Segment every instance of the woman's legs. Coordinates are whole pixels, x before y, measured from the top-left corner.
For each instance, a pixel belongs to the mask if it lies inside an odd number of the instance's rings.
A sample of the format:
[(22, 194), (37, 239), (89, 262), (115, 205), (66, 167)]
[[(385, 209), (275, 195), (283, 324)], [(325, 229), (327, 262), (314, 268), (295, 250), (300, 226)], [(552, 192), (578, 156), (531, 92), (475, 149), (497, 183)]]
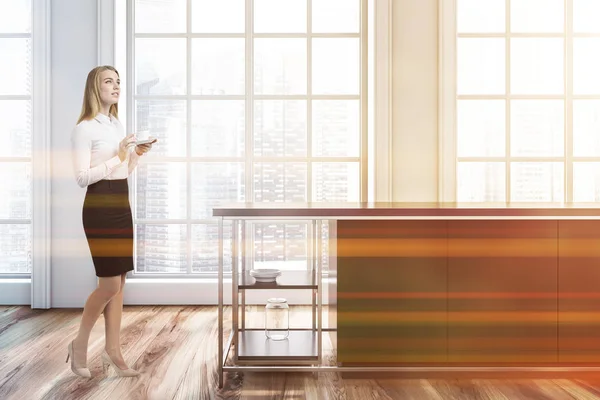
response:
[(123, 358), (120, 348), (120, 334), (122, 314), (123, 304), (123, 290), (125, 283), (126, 274), (122, 274), (120, 277), (120, 289), (117, 295), (112, 298), (106, 306), (104, 310), (106, 345), (106, 351), (115, 364), (122, 369), (127, 369), (128, 367)]
[(90, 294), (85, 304), (78, 334), (73, 343), (73, 356), (75, 365), (84, 367), (87, 363), (87, 349), (91, 331), (98, 318), (112, 298), (113, 298), (119, 293), (121, 286), (121, 276), (113, 277), (99, 277), (98, 287)]

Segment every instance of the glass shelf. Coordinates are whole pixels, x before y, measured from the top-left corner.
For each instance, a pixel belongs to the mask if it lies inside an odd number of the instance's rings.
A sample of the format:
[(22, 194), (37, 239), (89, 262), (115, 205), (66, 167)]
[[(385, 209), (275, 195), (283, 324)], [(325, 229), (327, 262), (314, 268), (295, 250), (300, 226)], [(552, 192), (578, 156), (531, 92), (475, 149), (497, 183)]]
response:
[(317, 347), (318, 343), (317, 332), (312, 330), (295, 330), (291, 329), (287, 340), (277, 341), (270, 340), (266, 336), (264, 330), (252, 330), (240, 331), (238, 334), (239, 341), (238, 348), (238, 361), (258, 362), (262, 362), (271, 364), (278, 361), (288, 363), (291, 361), (308, 361), (313, 362), (318, 360), (318, 354)]
[(248, 270), (242, 276), (241, 272), (239, 276), (238, 288), (246, 290), (251, 289), (318, 289), (317, 283), (315, 277), (315, 273), (312, 271), (307, 271), (303, 274), (299, 271), (282, 271), (282, 274), (277, 278), (275, 282), (256, 282), (254, 278), (250, 275)]

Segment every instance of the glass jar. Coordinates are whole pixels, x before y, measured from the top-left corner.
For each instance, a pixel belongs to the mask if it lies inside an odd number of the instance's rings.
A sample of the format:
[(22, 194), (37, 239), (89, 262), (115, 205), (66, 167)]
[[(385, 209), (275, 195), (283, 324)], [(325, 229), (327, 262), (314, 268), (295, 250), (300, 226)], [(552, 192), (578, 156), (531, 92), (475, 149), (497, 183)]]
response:
[(269, 298), (265, 307), (265, 333), (268, 339), (276, 341), (288, 339), (289, 333), (289, 307), (285, 298)]

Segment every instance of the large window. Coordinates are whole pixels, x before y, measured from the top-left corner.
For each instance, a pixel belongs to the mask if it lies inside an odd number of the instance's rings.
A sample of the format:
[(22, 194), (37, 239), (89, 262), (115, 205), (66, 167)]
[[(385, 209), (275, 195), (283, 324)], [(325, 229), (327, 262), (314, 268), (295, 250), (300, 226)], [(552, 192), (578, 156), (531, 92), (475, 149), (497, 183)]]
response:
[(453, 129), (444, 132), (455, 132), (456, 195), (457, 201), (570, 202), (600, 202), (600, 72), (600, 25), (598, 21), (600, 2), (596, 0), (451, 0), (455, 2), (455, 44), (455, 87)]
[(0, 179), (1, 183), (0, 188), (0, 276), (27, 274), (32, 272), (32, 128), (33, 123), (32, 100), (32, 17), (31, 0), (0, 1)]
[[(234, 202), (342, 202), (363, 200), (366, 193), (364, 147), (366, 132), (362, 129), (366, 106), (363, 82), (366, 78), (363, 18), (364, 0), (137, 0), (130, 5), (128, 101), (128, 127), (140, 136), (155, 136), (159, 141), (137, 170), (135, 190), (136, 252), (136, 273), (185, 274), (215, 273), (217, 269), (217, 226), (211, 210), (215, 205)], [(255, 263), (277, 263), (281, 268), (301, 269), (306, 267), (310, 225), (303, 223), (257, 223), (248, 225), (247, 241)]]

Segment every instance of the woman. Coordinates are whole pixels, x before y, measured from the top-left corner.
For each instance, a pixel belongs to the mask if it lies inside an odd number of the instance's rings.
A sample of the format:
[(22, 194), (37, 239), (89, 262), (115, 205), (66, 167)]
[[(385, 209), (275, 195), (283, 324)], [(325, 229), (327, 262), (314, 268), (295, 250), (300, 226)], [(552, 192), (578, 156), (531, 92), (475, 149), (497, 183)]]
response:
[(72, 135), (73, 160), (77, 183), (87, 189), (82, 214), (83, 224), (99, 285), (89, 296), (85, 304), (77, 337), (69, 344), (67, 360), (71, 359), (71, 371), (82, 377), (91, 377), (87, 364), (87, 350), (90, 333), (100, 314), (104, 312), (106, 344), (102, 356), (104, 371), (111, 365), (119, 376), (138, 376), (138, 372), (128, 367), (121, 354), (119, 338), (123, 303), (123, 290), (127, 271), (133, 270), (133, 225), (128, 193), (127, 177), (131, 174), (137, 165), (140, 157), (151, 149), (152, 144), (136, 145), (136, 138), (133, 134), (125, 135), (124, 129), (118, 119), (118, 103), (120, 92), (120, 81), (118, 72), (112, 66), (99, 66), (90, 71), (87, 77), (81, 114)]

